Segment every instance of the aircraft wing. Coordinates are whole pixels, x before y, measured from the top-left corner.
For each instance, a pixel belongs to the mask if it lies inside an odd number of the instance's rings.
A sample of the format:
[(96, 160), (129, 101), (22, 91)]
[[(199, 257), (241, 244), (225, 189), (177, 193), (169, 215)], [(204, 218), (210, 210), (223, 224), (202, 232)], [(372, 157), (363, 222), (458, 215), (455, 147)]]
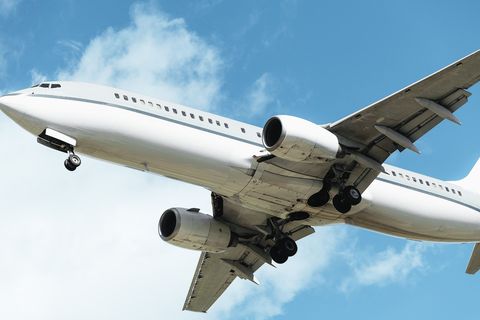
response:
[[(272, 264), (270, 256), (266, 252), (264, 248), (269, 240), (263, 240), (258, 245), (242, 244), (232, 247), (221, 253), (216, 253), (202, 252), (200, 256), (194, 276), (183, 307), (184, 310), (200, 312), (206, 312), (211, 306), (223, 293), (237, 277), (259, 284), (254, 274), (264, 263)], [(257, 221), (250, 219), (251, 223), (265, 223), (267, 215), (252, 211), (230, 201), (225, 198), (223, 206), (223, 214), (221, 218), (225, 223), (233, 223), (238, 227), (243, 216), (255, 216)], [(287, 227), (286, 232), (291, 232), (290, 236), (295, 240), (297, 240), (313, 233), (314, 229), (309, 226), (292, 224)], [(254, 225), (250, 224), (243, 230), (236, 230), (239, 234), (243, 234), (246, 238), (259, 232), (253, 231)]]
[(339, 137), (341, 142), (351, 153), (353, 157), (360, 166), (356, 166), (350, 176), (350, 183), (356, 185), (362, 192), (373, 181), (382, 168), (381, 164), (396, 150), (403, 151), (406, 147), (418, 153), (419, 151), (413, 143), (445, 119), (459, 124), (459, 120), (452, 114), (467, 102), (470, 93), (465, 90), (480, 80), (480, 50), (479, 50), (433, 74), (387, 97), (336, 122), (329, 125), (328, 129)]
[(467, 274), (471, 274), (472, 275), (479, 271), (480, 269), (480, 243), (476, 243), (472, 252), (471, 258), (467, 267), (466, 272)]

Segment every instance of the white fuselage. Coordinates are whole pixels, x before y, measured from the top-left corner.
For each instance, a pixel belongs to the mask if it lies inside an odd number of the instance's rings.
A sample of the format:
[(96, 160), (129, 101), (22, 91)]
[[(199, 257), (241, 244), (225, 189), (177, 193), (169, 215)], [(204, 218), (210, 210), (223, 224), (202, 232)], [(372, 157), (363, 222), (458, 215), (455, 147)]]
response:
[[(48, 127), (75, 139), (77, 152), (137, 169), (154, 173), (202, 186), (221, 195), (235, 198), (246, 207), (284, 217), (288, 210), (302, 210), (310, 212), (309, 224), (318, 225), (343, 222), (389, 234), (412, 239), (455, 242), (480, 242), (480, 202), (477, 194), (458, 185), (390, 166), (385, 166), (387, 173), (380, 174), (364, 193), (362, 203), (346, 215), (336, 212), (330, 204), (320, 208), (310, 208), (302, 200), (318, 190), (319, 182), (296, 172), (284, 172), (280, 175), (259, 175), (260, 167), (255, 159), (268, 154), (262, 144), (261, 128), (183, 106), (108, 87), (72, 82), (54, 82), (62, 86), (58, 88), (45, 88), (37, 87), (16, 92), (0, 98), (0, 108), (11, 118), (28, 131), (37, 136)], [(255, 197), (256, 188), (265, 188), (261, 196)]]

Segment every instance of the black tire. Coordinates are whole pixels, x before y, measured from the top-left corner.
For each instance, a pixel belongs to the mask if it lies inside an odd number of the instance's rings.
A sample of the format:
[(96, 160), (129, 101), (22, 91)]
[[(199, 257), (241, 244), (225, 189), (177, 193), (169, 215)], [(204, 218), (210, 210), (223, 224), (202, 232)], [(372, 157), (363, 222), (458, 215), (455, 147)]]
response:
[(66, 159), (64, 162), (64, 165), (67, 170), (71, 171), (75, 171), (75, 170), (77, 167), (71, 164), (69, 160), (70, 159)]
[(308, 201), (307, 199), (307, 204), (311, 207), (319, 207), (323, 206), (328, 203), (329, 199), (330, 201), (330, 196), (328, 192), (324, 189), (322, 189), (322, 190), (316, 193), (309, 197)]
[(333, 205), (337, 211), (343, 214), (349, 212), (351, 208), (351, 205), (347, 199), (341, 194), (337, 194), (333, 199), (332, 201)]
[(77, 167), (81, 165), (81, 161), (80, 157), (75, 154), (70, 154), (68, 158), (69, 163), (73, 166)]
[(361, 202), (362, 198), (360, 191), (356, 188), (352, 186), (348, 186), (343, 190), (343, 194), (344, 196), (351, 205), (357, 205)]
[(288, 255), (286, 254), (281, 246), (277, 244), (275, 244), (270, 250), (270, 255), (272, 259), (275, 263), (281, 264), (285, 263), (288, 259)]
[(297, 253), (298, 249), (298, 247), (295, 241), (289, 237), (285, 237), (285, 238), (280, 239), (277, 244), (278, 245), (282, 247), (282, 249), (285, 253), (287, 255), (290, 257), (295, 255)]

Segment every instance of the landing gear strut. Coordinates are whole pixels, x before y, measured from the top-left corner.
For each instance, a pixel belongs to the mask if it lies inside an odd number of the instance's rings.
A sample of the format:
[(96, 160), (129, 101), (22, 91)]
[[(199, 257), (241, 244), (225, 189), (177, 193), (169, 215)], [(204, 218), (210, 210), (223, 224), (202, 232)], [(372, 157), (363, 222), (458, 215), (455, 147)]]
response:
[(64, 165), (67, 170), (71, 171), (75, 171), (77, 167), (79, 167), (81, 164), (81, 160), (79, 156), (73, 153), (73, 151), (72, 151), (67, 154), (69, 154), (67, 159), (64, 161)]

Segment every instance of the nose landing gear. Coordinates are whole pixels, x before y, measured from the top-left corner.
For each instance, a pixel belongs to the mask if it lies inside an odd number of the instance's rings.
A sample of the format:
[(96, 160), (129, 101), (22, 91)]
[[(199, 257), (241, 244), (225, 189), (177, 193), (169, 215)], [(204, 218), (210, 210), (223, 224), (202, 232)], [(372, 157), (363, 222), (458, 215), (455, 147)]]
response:
[(64, 165), (67, 170), (71, 171), (75, 171), (77, 167), (79, 167), (81, 164), (81, 160), (79, 156), (73, 153), (73, 151), (71, 152), (69, 152), (69, 154), (68, 158), (64, 161)]

